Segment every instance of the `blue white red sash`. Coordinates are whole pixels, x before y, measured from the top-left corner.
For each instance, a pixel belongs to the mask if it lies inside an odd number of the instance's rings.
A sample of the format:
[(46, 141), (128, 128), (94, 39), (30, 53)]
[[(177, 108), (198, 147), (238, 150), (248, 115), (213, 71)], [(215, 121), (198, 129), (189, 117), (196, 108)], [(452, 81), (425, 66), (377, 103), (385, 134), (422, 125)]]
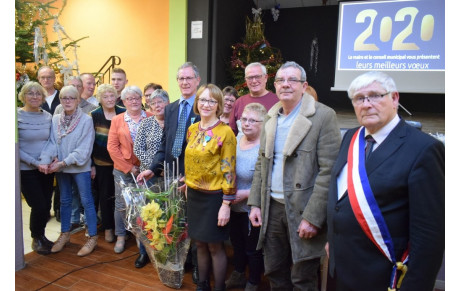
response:
[[(365, 166), (365, 141), (364, 134), (365, 130), (362, 126), (353, 136), (349, 147), (347, 160), (348, 164), (347, 173), (348, 178), (347, 182), (349, 199), (355, 216), (362, 229), (366, 235), (388, 259), (393, 265), (393, 270), (391, 278), (389, 290), (396, 290), (396, 285), (400, 286), (407, 269), (405, 265), (408, 260), (408, 249), (403, 255), (402, 262), (397, 262), (395, 258), (394, 249), (391, 236), (378, 205), (376, 201), (369, 183)], [(397, 285), (397, 269), (403, 271)]]

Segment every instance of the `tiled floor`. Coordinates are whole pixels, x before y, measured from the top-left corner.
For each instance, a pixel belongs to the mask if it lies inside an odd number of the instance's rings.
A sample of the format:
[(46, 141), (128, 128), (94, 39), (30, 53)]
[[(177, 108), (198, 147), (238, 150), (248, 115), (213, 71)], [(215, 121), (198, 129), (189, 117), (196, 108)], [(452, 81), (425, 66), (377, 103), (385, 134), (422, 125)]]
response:
[[(24, 251), (25, 254), (32, 252), (31, 243), (32, 245), (32, 240), (30, 231), (29, 227), (30, 217), (30, 208), (27, 204), (24, 198), (22, 198), (22, 207), (23, 229)], [(60, 223), (56, 221), (53, 210), (51, 211), (52, 217), (47, 224), (45, 232), (46, 237), (51, 241), (55, 241), (59, 237), (60, 231)]]

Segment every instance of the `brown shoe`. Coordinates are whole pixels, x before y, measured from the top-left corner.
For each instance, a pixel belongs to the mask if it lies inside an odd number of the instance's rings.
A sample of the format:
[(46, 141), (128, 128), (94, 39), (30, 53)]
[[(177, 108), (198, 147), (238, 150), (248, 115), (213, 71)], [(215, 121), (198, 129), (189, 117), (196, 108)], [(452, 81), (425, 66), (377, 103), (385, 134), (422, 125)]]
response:
[(89, 254), (94, 250), (97, 245), (98, 234), (89, 238), (88, 239), (85, 244), (79, 251), (77, 254), (79, 256), (85, 256)]
[(62, 233), (62, 231), (60, 235), (58, 238), (51, 249), (51, 252), (54, 253), (60, 252), (63, 248), (70, 240), (70, 232), (66, 232)]

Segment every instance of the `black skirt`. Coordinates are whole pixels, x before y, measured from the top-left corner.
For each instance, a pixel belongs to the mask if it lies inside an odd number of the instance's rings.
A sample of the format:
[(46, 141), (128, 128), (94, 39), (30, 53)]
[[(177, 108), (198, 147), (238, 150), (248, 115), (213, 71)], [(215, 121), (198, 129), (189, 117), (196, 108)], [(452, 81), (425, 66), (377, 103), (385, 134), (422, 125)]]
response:
[(187, 209), (188, 233), (191, 238), (198, 241), (209, 243), (213, 243), (228, 240), (229, 236), (229, 223), (222, 227), (217, 225), (218, 221), (218, 213), (222, 204), (223, 198), (223, 193), (205, 193), (188, 187), (187, 192)]

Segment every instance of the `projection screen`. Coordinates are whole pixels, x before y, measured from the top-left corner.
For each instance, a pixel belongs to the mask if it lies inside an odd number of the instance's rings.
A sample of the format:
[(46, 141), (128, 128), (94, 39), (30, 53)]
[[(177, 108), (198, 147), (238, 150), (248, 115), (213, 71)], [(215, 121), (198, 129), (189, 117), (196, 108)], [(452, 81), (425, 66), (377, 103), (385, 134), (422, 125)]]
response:
[(398, 86), (398, 91), (410, 93), (445, 93), (445, 0), (410, 0), (388, 1), (382, 0), (380, 1), (357, 1), (340, 3), (335, 79), (333, 91), (346, 91), (352, 80), (357, 76), (367, 71), (374, 70), (384, 71), (394, 78)]

